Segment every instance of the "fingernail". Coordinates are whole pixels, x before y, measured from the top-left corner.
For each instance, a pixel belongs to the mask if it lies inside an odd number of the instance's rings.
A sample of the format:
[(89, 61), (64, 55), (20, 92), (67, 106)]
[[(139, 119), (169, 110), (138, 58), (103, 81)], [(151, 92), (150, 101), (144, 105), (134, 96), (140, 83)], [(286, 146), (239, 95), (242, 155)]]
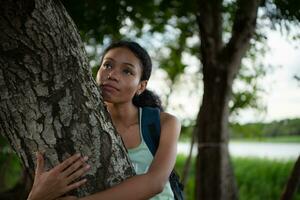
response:
[(85, 169), (88, 169), (92, 166), (88, 165), (87, 165), (86, 164)]
[(84, 156), (83, 160), (84, 158), (84, 161), (87, 161), (88, 160), (88, 156)]
[(80, 153), (77, 153), (76, 156), (77, 157), (79, 158), (81, 155)]

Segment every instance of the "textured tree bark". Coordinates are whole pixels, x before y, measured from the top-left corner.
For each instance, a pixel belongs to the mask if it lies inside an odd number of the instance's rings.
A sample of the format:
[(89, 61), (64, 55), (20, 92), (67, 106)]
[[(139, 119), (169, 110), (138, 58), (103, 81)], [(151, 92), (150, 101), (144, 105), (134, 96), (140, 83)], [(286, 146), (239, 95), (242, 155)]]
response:
[(215, 200), (221, 200), (238, 199), (237, 190), (236, 186), (228, 149), (228, 117), (229, 111), (228, 104), (231, 97), (232, 84), (240, 66), (241, 60), (249, 46), (249, 42), (254, 32), (256, 24), (257, 11), (259, 6), (259, 0), (241, 0), (237, 2), (238, 9), (236, 14), (232, 32), (232, 36), (228, 43), (224, 44), (222, 40), (222, 0), (216, 0), (212, 1), (198, 0), (199, 6), (197, 17), (197, 21), (200, 29), (201, 49), (201, 59), (203, 66), (203, 73), (204, 91), (202, 103), (197, 120), (197, 128), (198, 152), (196, 164), (196, 199)]
[(134, 171), (127, 156), (126, 150), (119, 135), (116, 133), (108, 113), (103, 103), (100, 92), (95, 82), (92, 78), (83, 44), (72, 21), (66, 11), (58, 0), (7, 0), (0, 3), (0, 25), (1, 29), (0, 36), (0, 91), (1, 95), (0, 102), (0, 131), (8, 140), (21, 159), (25, 167), (32, 173), (35, 166), (35, 151), (45, 151), (47, 169), (52, 167), (76, 152), (89, 156), (89, 162), (93, 168), (87, 173), (88, 183), (82, 188), (77, 190), (77, 195), (82, 196), (96, 192), (112, 186), (133, 175)]

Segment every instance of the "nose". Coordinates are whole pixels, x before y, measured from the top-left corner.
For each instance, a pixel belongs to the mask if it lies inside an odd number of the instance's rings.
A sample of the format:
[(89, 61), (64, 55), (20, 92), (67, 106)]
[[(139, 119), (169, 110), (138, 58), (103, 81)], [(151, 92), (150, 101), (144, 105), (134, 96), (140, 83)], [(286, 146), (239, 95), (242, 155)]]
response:
[(117, 71), (116, 70), (112, 70), (108, 73), (108, 77), (107, 78), (111, 80), (118, 81), (119, 81), (119, 75)]

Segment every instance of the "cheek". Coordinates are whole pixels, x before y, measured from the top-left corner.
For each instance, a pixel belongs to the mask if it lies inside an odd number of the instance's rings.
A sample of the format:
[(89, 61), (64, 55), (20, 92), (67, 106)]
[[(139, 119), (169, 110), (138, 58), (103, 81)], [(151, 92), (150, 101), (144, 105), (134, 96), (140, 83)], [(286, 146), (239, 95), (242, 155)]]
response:
[(96, 81), (98, 85), (102, 82), (103, 82), (104, 73), (102, 69), (101, 71), (101, 68), (100, 68), (97, 73), (96, 77)]
[(133, 97), (138, 89), (139, 85), (139, 81), (135, 80), (137, 81), (131, 81), (126, 84), (126, 88), (125, 90), (127, 91), (128, 95), (132, 96)]

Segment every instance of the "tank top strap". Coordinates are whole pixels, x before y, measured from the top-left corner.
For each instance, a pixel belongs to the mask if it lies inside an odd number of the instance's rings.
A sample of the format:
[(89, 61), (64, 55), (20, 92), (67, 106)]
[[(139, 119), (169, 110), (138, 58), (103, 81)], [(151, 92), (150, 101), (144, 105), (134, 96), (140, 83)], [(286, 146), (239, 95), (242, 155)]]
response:
[(138, 107), (138, 111), (139, 123), (139, 132), (141, 140), (141, 142), (144, 142), (142, 131), (142, 107)]

